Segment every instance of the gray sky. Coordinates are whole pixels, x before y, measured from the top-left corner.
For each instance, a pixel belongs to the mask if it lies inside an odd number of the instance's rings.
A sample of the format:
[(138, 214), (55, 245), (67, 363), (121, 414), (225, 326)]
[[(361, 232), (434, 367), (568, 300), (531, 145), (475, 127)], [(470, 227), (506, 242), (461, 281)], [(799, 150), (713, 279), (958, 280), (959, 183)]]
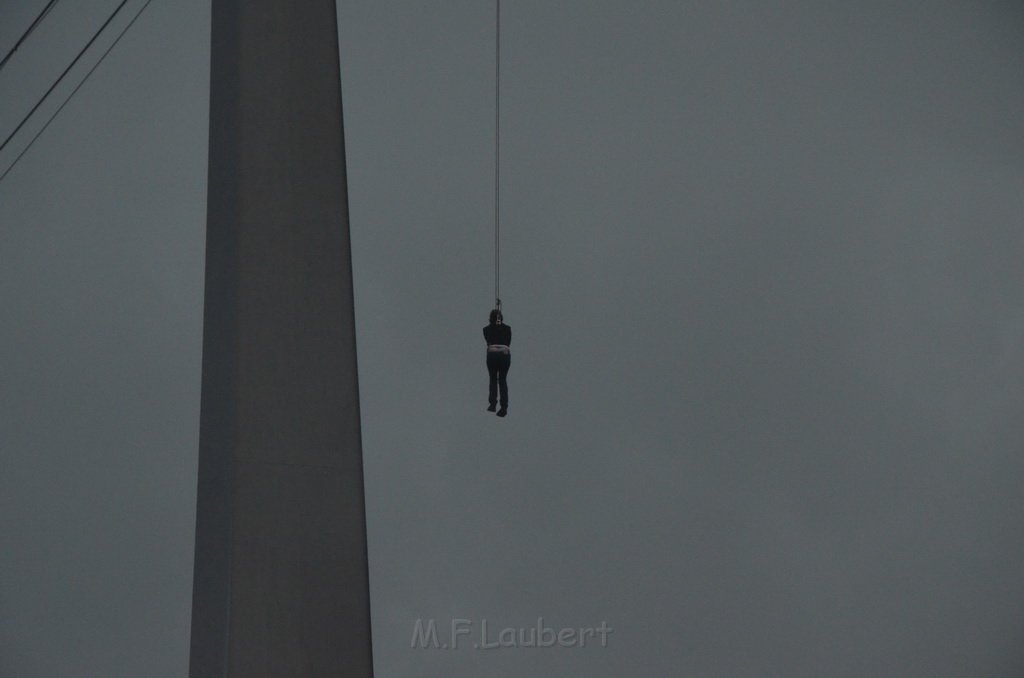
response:
[[(506, 2), (502, 22), (502, 299), (513, 332), (510, 417), (487, 415), (482, 327), (493, 298), (493, 3), (342, 2), (339, 12), (356, 296), (376, 669), (379, 676), (1017, 676), (1024, 672), (1023, 494), (1024, 314), (1024, 12), (1015, 3), (759, 2)], [(208, 2), (156, 0), (0, 187), (0, 297), (3, 301), (0, 443), (0, 674), (16, 676), (183, 676), (187, 665), (200, 363), (209, 36)], [(0, 76), (0, 131), (11, 129), (117, 3), (60, 4)], [(475, 628), (532, 627), (540, 616), (549, 627), (611, 625), (608, 648), (410, 649), (415, 620), (469, 618)], [(0, 1), (0, 49), (5, 51), (45, 2)], [(39, 116), (12, 146), (19, 150), (45, 117)]]

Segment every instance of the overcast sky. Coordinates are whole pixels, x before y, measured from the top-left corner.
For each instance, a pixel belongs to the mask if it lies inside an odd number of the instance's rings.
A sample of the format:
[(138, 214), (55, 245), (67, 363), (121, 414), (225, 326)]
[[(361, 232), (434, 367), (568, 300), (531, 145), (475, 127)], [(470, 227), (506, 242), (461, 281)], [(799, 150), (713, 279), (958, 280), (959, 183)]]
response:
[[(377, 676), (1018, 676), (1024, 674), (1024, 426), (1024, 8), (1013, 2), (735, 2), (505, 0), (502, 10), (502, 300), (513, 333), (509, 418), (488, 414), (482, 333), (493, 298), (493, 2), (338, 1), (356, 301), (375, 661)], [(156, 0), (0, 186), (0, 674), (14, 676), (184, 676), (187, 671), (200, 376), (209, 52), (209, 2)], [(5, 137), (118, 3), (60, 3), (0, 74), (0, 129)], [(539, 616), (549, 628), (611, 626), (607, 647), (473, 649), (485, 618), (491, 630), (535, 626)], [(415, 622), (435, 619), (443, 641), (454, 618), (469, 620), (474, 633), (456, 650), (410, 648)], [(5, 53), (45, 4), (43, 0), (0, 0), (0, 50)], [(1, 174), (64, 97), (45, 105), (0, 157)], [(100, 54), (92, 51), (70, 78), (73, 87)], [(143, 4), (131, 0), (115, 31)]]

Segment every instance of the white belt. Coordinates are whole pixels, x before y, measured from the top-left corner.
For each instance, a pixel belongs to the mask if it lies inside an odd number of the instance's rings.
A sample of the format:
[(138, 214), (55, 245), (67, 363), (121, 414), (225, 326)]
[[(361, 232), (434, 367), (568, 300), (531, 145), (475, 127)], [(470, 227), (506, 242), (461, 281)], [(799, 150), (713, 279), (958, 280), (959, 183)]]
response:
[(507, 345), (491, 344), (487, 346), (487, 352), (493, 352), (510, 353), (510, 347)]

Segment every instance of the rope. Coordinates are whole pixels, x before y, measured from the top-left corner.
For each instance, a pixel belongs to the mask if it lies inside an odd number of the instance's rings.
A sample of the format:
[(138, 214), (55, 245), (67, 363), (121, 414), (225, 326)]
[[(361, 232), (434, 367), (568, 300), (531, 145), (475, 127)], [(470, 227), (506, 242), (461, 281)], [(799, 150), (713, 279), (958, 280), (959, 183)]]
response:
[(500, 278), (500, 185), (499, 181), (500, 161), (500, 0), (496, 0), (495, 60), (495, 160), (494, 183), (494, 222), (495, 233), (494, 237), (495, 269), (495, 307), (500, 310), (501, 306), (499, 282)]

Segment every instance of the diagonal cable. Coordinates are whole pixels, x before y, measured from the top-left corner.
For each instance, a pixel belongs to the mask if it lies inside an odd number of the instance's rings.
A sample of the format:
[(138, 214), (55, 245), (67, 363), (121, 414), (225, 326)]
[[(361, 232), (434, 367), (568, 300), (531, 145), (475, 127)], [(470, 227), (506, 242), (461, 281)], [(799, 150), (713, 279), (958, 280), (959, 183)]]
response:
[[(150, 4), (153, 0), (147, 0), (130, 21), (121, 31), (109, 47), (104, 52), (83, 78), (29, 142), (26, 146), (5, 171), (0, 176), (0, 182), (11, 172), (14, 167), (59, 114), (118, 43), (121, 39), (134, 24)], [(124, 0), (115, 11), (96, 35), (98, 36), (101, 31), (108, 25), (110, 21), (126, 3), (128, 0)], [(90, 45), (95, 39), (96, 36), (90, 41)], [(37, 105), (33, 110), (39, 106)]]
[(0, 62), (0, 69), (1, 71), (13, 55), (48, 14), (58, 0), (50, 0), (41, 12), (24, 33), (17, 41)]
[(47, 91), (36, 103), (15, 128), (0, 145), (0, 152), (2, 152), (13, 138), (24, 125), (76, 64), (94, 42), (120, 11), (128, 0), (123, 0), (104, 23), (50, 87)]

